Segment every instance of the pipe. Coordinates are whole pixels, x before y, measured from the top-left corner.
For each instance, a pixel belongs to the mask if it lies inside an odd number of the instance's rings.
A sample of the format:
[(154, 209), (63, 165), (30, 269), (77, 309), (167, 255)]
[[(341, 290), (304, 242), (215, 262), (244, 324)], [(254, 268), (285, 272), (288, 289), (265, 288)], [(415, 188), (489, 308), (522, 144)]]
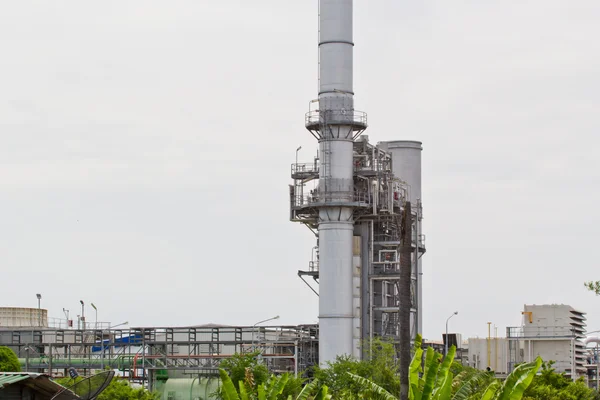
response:
[(497, 371), (498, 355), (498, 339), (497, 332), (497, 328), (495, 325), (495, 339), (494, 337), (495, 345), (495, 349), (494, 354), (495, 352), (494, 363), (494, 370)]
[(196, 380), (197, 378), (198, 380), (198, 376), (196, 376), (192, 381), (191, 385), (190, 386), (190, 400), (193, 400), (193, 386)]
[(488, 322), (488, 328), (487, 347), (487, 367), (490, 368), (491, 368), (491, 322)]
[(584, 340), (584, 344), (586, 345), (590, 343), (596, 343), (600, 344), (600, 337), (596, 336), (592, 336), (594, 337), (588, 337)]
[[(369, 328), (369, 332), (371, 343), (374, 335), (373, 331), (374, 327), (373, 320), (374, 322), (373, 311), (373, 302), (374, 298), (373, 291), (374, 289), (373, 284), (373, 280), (369, 278), (369, 309), (370, 307), (369, 313), (370, 317), (369, 318), (370, 324)], [(374, 222), (370, 220), (370, 250), (369, 254), (372, 262), (374, 255)], [(368, 274), (371, 274), (373, 271), (368, 270)], [(368, 267), (372, 267), (371, 261)]]

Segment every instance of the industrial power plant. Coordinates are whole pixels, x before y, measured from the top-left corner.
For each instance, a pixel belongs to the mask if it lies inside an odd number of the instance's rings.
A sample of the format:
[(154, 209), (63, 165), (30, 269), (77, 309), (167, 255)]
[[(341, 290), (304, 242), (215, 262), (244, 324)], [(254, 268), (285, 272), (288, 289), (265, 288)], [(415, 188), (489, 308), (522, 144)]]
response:
[(371, 144), (367, 135), (367, 113), (354, 109), (353, 72), (353, 0), (319, 0), (319, 92), (305, 116), (305, 126), (318, 142), (318, 151), (312, 162), (291, 164), (290, 221), (302, 223), (315, 234), (316, 242), (314, 256), (306, 269), (298, 272), (301, 278), (318, 284), (318, 289), (313, 289), (319, 296), (318, 325), (282, 326), (230, 326), (208, 325), (181, 327), (128, 327), (126, 323), (118, 324), (86, 320), (83, 307), (76, 320), (68, 317), (50, 322), (45, 309), (3, 308), (0, 312), (0, 344), (9, 346), (15, 350), (25, 370), (64, 375), (70, 367), (87, 373), (108, 367), (119, 371), (125, 377), (152, 389), (165, 389), (165, 381), (215, 375), (220, 361), (231, 356), (259, 350), (264, 361), (272, 371), (298, 373), (318, 364), (323, 365), (341, 355), (349, 355), (361, 359), (364, 340), (376, 337), (399, 341), (400, 281), (401, 266), (410, 270), (410, 332), (413, 337), (422, 330), (422, 256), (426, 249), (421, 222), (423, 217), (421, 191), (421, 141), (401, 140)]
[[(372, 144), (364, 133), (367, 128), (367, 113), (354, 109), (353, 70), (353, 1), (320, 0), (319, 12), (319, 93), (305, 117), (305, 126), (318, 142), (318, 152), (312, 162), (292, 165), (291, 174), (294, 181), (290, 188), (290, 220), (306, 225), (317, 237), (317, 255), (307, 271), (299, 271), (300, 276), (308, 276), (319, 281), (319, 328), (320, 334), (319, 359), (322, 364), (342, 355), (352, 355), (360, 359), (363, 340), (376, 336), (397, 339), (399, 334), (400, 266), (411, 268), (410, 287), (411, 337), (422, 331), (422, 268), (421, 257), (425, 251), (424, 236), (422, 231), (421, 160), (421, 142), (402, 140)], [(411, 253), (401, 257), (403, 245), (403, 231)], [(402, 216), (408, 211), (410, 233), (406, 231)]]
[[(369, 122), (366, 111), (355, 109), (354, 69), (353, 0), (318, 0), (318, 90), (306, 109), (298, 110), (298, 125), (316, 140), (316, 152), (306, 160), (298, 160), (298, 147), (294, 163), (285, 162), (285, 176), (280, 184), (283, 224), (292, 222), (310, 236), (312, 258), (298, 262), (305, 267), (290, 272), (289, 280), (300, 278), (318, 300), (314, 315), (318, 323), (290, 325), (276, 324), (278, 316), (250, 325), (193, 324), (181, 326), (136, 326), (127, 322), (109, 322), (91, 318), (90, 306), (97, 312), (96, 306), (79, 300), (81, 310), (73, 313), (63, 309), (60, 318), (51, 318), (50, 311), (40, 306), (41, 294), (37, 294), (38, 308), (0, 304), (0, 344), (13, 350), (23, 371), (49, 378), (88, 376), (106, 369), (136, 385), (160, 393), (162, 399), (192, 398), (209, 399), (220, 386), (219, 369), (222, 362), (240, 355), (249, 355), (267, 367), (270, 372), (311, 378), (316, 367), (326, 368), (340, 357), (349, 356), (356, 360), (369, 359), (364, 345), (381, 338), (394, 350), (406, 343), (407, 327), (412, 344), (423, 331), (423, 262), (433, 265), (432, 253), (427, 262), (422, 189), (422, 161), (423, 143), (417, 138), (401, 137), (377, 141), (377, 132), (368, 131)], [(505, 328), (505, 336), (487, 321), (488, 337), (463, 339), (460, 333), (448, 332), (448, 322), (458, 311), (446, 319), (446, 334), (440, 335), (441, 341), (424, 339), (422, 343), (447, 355), (449, 345), (456, 362), (504, 379), (521, 364), (535, 361), (538, 356), (555, 361), (555, 370), (574, 381), (581, 378), (591, 387), (600, 388), (600, 338), (586, 333), (586, 313), (565, 304), (530, 305), (513, 312), (523, 322)], [(459, 282), (456, 286), (459, 296), (466, 292)], [(437, 248), (430, 234), (430, 247)], [(289, 219), (285, 207), (289, 197)]]

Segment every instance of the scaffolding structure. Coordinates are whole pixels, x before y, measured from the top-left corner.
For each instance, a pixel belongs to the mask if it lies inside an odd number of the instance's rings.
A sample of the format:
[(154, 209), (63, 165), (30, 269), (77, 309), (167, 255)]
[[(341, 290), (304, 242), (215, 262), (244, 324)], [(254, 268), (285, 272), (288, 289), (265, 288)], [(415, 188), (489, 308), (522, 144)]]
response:
[(216, 375), (221, 361), (235, 355), (258, 351), (262, 360), (272, 372), (302, 373), (318, 362), (318, 329), (317, 325), (251, 327), (206, 325), (187, 327), (144, 327), (124, 329), (107, 329), (91, 330), (40, 328), (16, 328), (0, 330), (0, 344), (12, 348), (18, 356), (25, 371), (47, 373), (53, 376), (66, 376), (69, 369), (74, 368), (84, 375), (107, 368), (118, 370), (120, 374), (130, 380), (151, 388), (156, 379), (175, 371), (185, 374)]
[[(392, 168), (392, 155), (380, 146), (369, 144), (367, 135), (363, 135), (353, 142), (353, 191), (347, 194), (347, 205), (352, 206), (354, 226), (354, 245), (353, 251), (355, 314), (354, 335), (356, 346), (361, 346), (365, 339), (381, 337), (397, 342), (399, 333), (399, 303), (401, 227), (401, 216), (410, 197), (408, 184), (394, 175)], [(291, 165), (291, 175), (293, 183), (290, 187), (290, 220), (304, 224), (316, 235), (317, 242), (307, 269), (298, 271), (300, 278), (318, 295), (310, 279), (319, 284), (318, 228), (320, 220), (319, 211), (323, 204), (331, 200), (323, 190), (319, 190), (325, 163), (318, 154), (311, 163), (296, 163)], [(411, 205), (412, 222), (411, 243), (411, 337), (415, 337), (419, 329), (419, 260), (425, 252), (425, 237), (420, 230), (422, 215), (422, 206), (420, 200)], [(314, 185), (314, 189), (305, 190), (309, 185)], [(361, 348), (355, 350), (355, 355), (360, 353)], [(317, 128), (307, 126), (311, 132)]]

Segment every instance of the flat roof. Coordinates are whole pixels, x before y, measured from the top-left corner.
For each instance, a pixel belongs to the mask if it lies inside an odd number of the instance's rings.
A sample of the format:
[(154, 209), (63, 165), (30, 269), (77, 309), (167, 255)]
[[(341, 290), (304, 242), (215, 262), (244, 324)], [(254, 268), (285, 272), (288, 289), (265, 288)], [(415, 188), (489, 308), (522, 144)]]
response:
[[(6, 387), (16, 383), (21, 383), (35, 390), (51, 397), (55, 395), (65, 388), (64, 387), (50, 379), (50, 376), (46, 374), (25, 372), (0, 372), (0, 391)], [(60, 398), (66, 400), (80, 400), (81, 398), (71, 391), (66, 391), (62, 393)]]

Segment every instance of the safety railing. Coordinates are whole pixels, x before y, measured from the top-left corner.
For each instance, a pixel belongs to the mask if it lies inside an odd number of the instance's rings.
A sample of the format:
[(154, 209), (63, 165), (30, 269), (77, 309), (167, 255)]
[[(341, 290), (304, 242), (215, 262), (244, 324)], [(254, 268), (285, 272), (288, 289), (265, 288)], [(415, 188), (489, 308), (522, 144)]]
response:
[(68, 319), (70, 320), (52, 317), (48, 319), (47, 328), (66, 329), (64, 330), (72, 329), (84, 329), (96, 330), (100, 329), (105, 330), (109, 329), (111, 326), (111, 322), (89, 321), (90, 320), (83, 321), (76, 319), (77, 320)]
[(322, 124), (341, 124), (367, 126), (367, 115), (365, 112), (354, 110), (348, 110), (343, 109), (339, 110), (314, 110), (310, 111), (305, 114), (305, 122), (306, 126), (312, 126)]
[(364, 172), (362, 173), (370, 172), (375, 172), (382, 173), (391, 172), (391, 164), (389, 161), (385, 162), (381, 162), (377, 160), (370, 160), (367, 162), (363, 160), (354, 160), (354, 172)]
[(338, 192), (331, 192), (319, 193), (316, 191), (312, 192), (313, 193), (292, 196), (292, 207), (297, 208), (297, 207), (318, 206), (330, 202), (341, 202), (370, 204), (371, 198), (368, 193)]
[(299, 174), (318, 174), (319, 172), (319, 168), (318, 164), (314, 163), (298, 163), (296, 164), (292, 164), (291, 167), (291, 173), (292, 175)]

